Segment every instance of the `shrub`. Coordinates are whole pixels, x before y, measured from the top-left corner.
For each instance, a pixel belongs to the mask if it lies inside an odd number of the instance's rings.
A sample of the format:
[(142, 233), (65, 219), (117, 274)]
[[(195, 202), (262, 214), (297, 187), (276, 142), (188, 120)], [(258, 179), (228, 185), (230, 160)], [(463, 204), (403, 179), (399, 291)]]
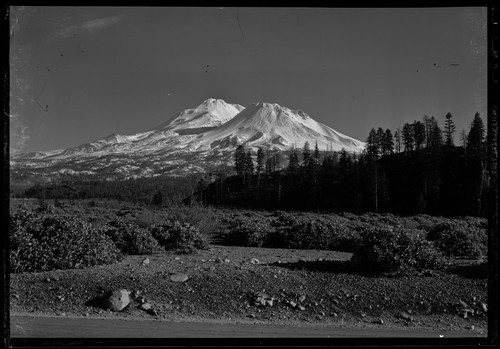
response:
[(476, 258), (481, 257), (487, 254), (487, 242), (488, 240), (486, 228), (481, 228), (479, 224), (470, 224), (465, 221), (449, 220), (446, 222), (437, 224), (427, 235), (427, 239), (435, 244), (438, 249), (448, 256), (465, 257), (471, 257)]
[(355, 230), (347, 219), (329, 219), (324, 217), (308, 214), (295, 214), (278, 211), (268, 217), (264, 217), (256, 214), (228, 215), (223, 221), (228, 227), (222, 236), (223, 242), (228, 245), (249, 246), (281, 248), (324, 249), (347, 251), (353, 251), (359, 240), (359, 233)]
[(329, 245), (329, 239), (331, 230), (331, 223), (324, 220), (314, 219), (306, 217), (305, 218), (297, 219), (290, 217), (280, 217), (274, 223), (276, 230), (274, 241), (279, 241), (283, 243), (285, 248), (318, 249), (328, 249)]
[(208, 243), (202, 236), (197, 228), (187, 223), (182, 223), (175, 221), (166, 220), (165, 222), (151, 226), (150, 231), (152, 235), (165, 250), (177, 250), (182, 253), (192, 253), (199, 249), (204, 249), (208, 248)]
[(202, 235), (208, 236), (221, 229), (220, 225), (219, 218), (215, 210), (209, 207), (205, 207), (198, 204), (193, 204), (192, 206), (176, 205), (171, 204), (166, 210), (166, 218), (171, 221), (178, 221), (184, 223), (188, 223), (192, 226), (196, 227)]
[(230, 231), (230, 236), (227, 237), (232, 242), (244, 246), (252, 246), (257, 247), (268, 246), (268, 239), (273, 230), (268, 220), (255, 221), (248, 219), (240, 219), (239, 221), (235, 221), (234, 226)]
[(422, 269), (440, 269), (445, 267), (447, 262), (440, 252), (436, 250), (432, 244), (427, 241), (417, 232), (408, 232), (399, 227), (394, 229), (381, 227), (372, 227), (361, 232), (361, 242), (359, 246), (353, 254), (352, 261), (369, 272), (377, 273), (402, 271), (415, 268)]
[(113, 242), (90, 224), (74, 216), (67, 216), (36, 212), (20, 211), (10, 217), (10, 263), (12, 272), (37, 272), (58, 269), (81, 268), (114, 262), (121, 259), (122, 255)]
[(161, 251), (161, 247), (156, 239), (154, 238), (149, 230), (139, 227), (137, 224), (120, 220), (114, 220), (104, 225), (100, 230), (113, 241), (120, 250), (123, 253), (131, 255), (142, 254), (152, 254)]

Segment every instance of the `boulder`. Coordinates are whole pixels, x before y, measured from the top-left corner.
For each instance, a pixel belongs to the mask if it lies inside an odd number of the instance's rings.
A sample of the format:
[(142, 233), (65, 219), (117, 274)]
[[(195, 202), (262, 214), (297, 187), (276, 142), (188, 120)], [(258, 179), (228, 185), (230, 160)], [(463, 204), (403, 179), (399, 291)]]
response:
[(122, 289), (114, 292), (103, 300), (103, 305), (105, 309), (108, 309), (112, 311), (120, 311), (124, 309), (130, 302), (129, 296), (129, 292), (126, 290)]

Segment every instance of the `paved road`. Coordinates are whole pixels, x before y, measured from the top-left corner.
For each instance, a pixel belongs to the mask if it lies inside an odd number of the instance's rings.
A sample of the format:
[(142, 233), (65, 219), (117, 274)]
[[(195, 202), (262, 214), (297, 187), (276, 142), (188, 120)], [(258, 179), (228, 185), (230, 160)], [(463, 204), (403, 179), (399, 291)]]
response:
[(168, 338), (211, 338), (230, 337), (277, 338), (282, 337), (286, 338), (295, 337), (352, 338), (367, 337), (376, 338), (399, 337), (416, 337), (439, 338), (441, 334), (446, 338), (455, 337), (485, 337), (485, 335), (469, 331), (457, 332), (419, 331), (388, 328), (351, 328), (276, 326), (249, 324), (228, 324), (183, 322), (151, 321), (79, 318), (13, 316), (11, 320), (11, 338)]

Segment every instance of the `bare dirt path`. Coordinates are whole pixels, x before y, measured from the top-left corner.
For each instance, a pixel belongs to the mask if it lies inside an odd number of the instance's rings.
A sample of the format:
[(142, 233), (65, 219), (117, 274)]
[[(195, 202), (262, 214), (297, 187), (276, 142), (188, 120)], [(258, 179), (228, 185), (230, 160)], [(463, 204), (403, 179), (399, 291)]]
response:
[(449, 338), (470, 337), (487, 338), (481, 334), (459, 331), (435, 331), (419, 329), (383, 328), (369, 328), (365, 327), (355, 328), (349, 328), (326, 326), (283, 326), (254, 324), (190, 322), (154, 321), (87, 318), (37, 317), (29, 316), (12, 316), (11, 321), (11, 338), (218, 338), (222, 337), (229, 338), (279, 338), (302, 337), (337, 338), (393, 338), (397, 337), (412, 338)]

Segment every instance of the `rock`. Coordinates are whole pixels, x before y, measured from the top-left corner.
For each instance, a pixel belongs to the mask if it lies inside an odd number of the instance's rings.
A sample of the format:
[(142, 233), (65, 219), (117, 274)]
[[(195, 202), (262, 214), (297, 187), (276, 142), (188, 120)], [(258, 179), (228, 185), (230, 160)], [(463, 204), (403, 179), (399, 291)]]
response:
[(397, 316), (398, 318), (406, 320), (411, 322), (412, 321), (414, 320), (412, 318), (408, 313), (404, 312), (400, 312)]
[(103, 304), (105, 309), (111, 310), (114, 311), (120, 311), (124, 309), (129, 303), (130, 302), (129, 297), (129, 292), (126, 290), (122, 289), (114, 292), (108, 297), (104, 299)]
[(256, 315), (252, 313), (253, 314), (249, 314), (248, 317), (253, 318), (257, 317), (256, 316)]
[(272, 307), (273, 305), (273, 300), (271, 299), (272, 300), (267, 300), (266, 303), (266, 305)]
[(152, 309), (152, 305), (149, 303), (143, 303), (139, 308), (142, 310), (148, 311), (148, 310)]
[(319, 315), (324, 317), (326, 315), (325, 312), (323, 312), (323, 311), (319, 313)]
[(57, 298), (59, 301), (64, 301), (64, 297), (62, 295), (58, 295)]
[(483, 312), (487, 313), (488, 311), (487, 304), (486, 304), (483, 302), (480, 303), (481, 308), (483, 311)]
[(366, 313), (360, 313), (360, 315), (362, 318), (366, 317)]
[(466, 304), (463, 300), (459, 299), (459, 305), (464, 308), (468, 308), (469, 307), (467, 303)]
[(143, 265), (147, 265), (151, 263), (150, 262), (149, 258), (147, 258), (143, 260), (142, 263)]
[(469, 328), (470, 330), (474, 330), (475, 328), (475, 326), (474, 325), (470, 325)]
[(291, 307), (296, 307), (297, 305), (298, 304), (293, 301), (290, 301), (289, 304)]
[(376, 320), (373, 322), (377, 324), (383, 325), (384, 323), (383, 319), (380, 318)]
[(46, 278), (45, 280), (46, 282), (50, 282), (52, 280), (50, 278)]
[(336, 304), (339, 304), (339, 300), (335, 299), (332, 301)]
[(300, 302), (304, 302), (306, 298), (307, 297), (303, 295), (299, 297), (298, 301)]
[(231, 261), (227, 258), (225, 259), (224, 260), (225, 263), (229, 263)]
[(180, 257), (175, 257), (174, 260), (180, 260)]
[(260, 261), (256, 258), (252, 258), (250, 262), (253, 264), (260, 264)]
[(333, 316), (333, 317), (337, 317), (339, 315), (337, 313), (333, 312), (329, 314)]
[(140, 292), (141, 291), (135, 290), (130, 294), (130, 298), (131, 297), (134, 299), (138, 298), (140, 296)]
[(189, 277), (185, 274), (181, 273), (177, 273), (170, 276), (170, 280), (174, 282), (185, 282)]
[(298, 305), (297, 308), (302, 311), (306, 310), (305, 309), (305, 307), (301, 305)]

